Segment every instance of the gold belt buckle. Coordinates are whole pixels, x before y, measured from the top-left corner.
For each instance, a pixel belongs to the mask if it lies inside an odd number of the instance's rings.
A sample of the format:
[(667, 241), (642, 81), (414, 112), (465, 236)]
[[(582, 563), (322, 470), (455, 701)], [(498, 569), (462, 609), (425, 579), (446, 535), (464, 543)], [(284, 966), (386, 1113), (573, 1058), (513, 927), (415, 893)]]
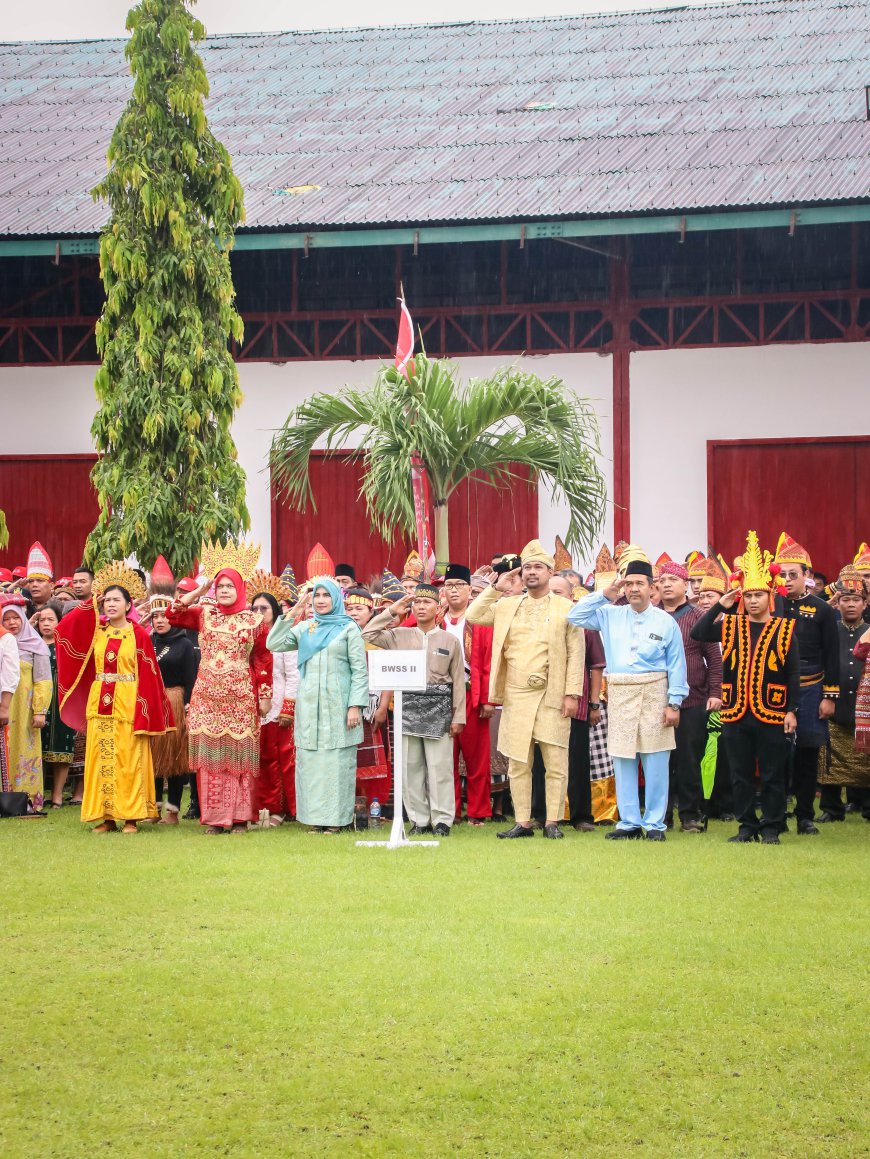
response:
[(533, 674), (528, 677), (527, 683), (529, 688), (534, 689), (539, 689), (545, 687), (546, 681), (543, 677), (537, 674)]

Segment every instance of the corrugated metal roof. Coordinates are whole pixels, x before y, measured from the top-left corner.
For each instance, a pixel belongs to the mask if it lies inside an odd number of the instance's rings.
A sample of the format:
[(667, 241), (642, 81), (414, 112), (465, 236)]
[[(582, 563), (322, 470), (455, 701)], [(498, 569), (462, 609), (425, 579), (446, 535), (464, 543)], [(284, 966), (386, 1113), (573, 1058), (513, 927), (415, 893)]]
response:
[[(866, 0), (761, 0), (746, 3), (556, 19), (212, 37), (201, 47), (212, 89), (207, 108), (212, 128), (229, 149), (245, 192), (248, 228), (314, 228), (624, 214), (864, 200), (870, 196), (870, 133), (863, 87), (870, 82), (870, 2)], [(107, 211), (88, 195), (104, 171), (106, 147), (131, 88), (121, 41), (0, 44), (0, 233), (10, 235), (88, 234), (99, 230)], [(320, 187), (300, 195), (281, 196), (275, 190), (308, 185)]]

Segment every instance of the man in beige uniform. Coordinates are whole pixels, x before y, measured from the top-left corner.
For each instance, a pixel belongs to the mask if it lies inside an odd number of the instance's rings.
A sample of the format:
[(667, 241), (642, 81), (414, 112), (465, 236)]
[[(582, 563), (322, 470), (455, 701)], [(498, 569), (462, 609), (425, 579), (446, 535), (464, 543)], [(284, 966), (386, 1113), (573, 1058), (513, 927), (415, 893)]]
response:
[(568, 749), (571, 719), (576, 713), (584, 679), (585, 640), (582, 632), (567, 624), (572, 602), (549, 591), (549, 581), (554, 569), (554, 560), (535, 539), (521, 553), (521, 576), (527, 592), (521, 595), (505, 595), (516, 572), (503, 574), (468, 607), (467, 622), (494, 626), (490, 700), (503, 705), (498, 748), (509, 760), (509, 773), (516, 823), (512, 829), (499, 832), (498, 838), (531, 837), (531, 795), (534, 743), (540, 747), (546, 770), (546, 838), (562, 838), (557, 822), (563, 816), (568, 773)]
[[(455, 817), (455, 795), (453, 769), (453, 738), (459, 735), (466, 722), (466, 696), (464, 660), (459, 640), (436, 625), (441, 603), (438, 588), (420, 582), (413, 596), (406, 596), (370, 620), (362, 630), (365, 642), (387, 649), (427, 649), (426, 693), (405, 693), (403, 702), (404, 806), (413, 825), (411, 835), (421, 834), (431, 829), (439, 837), (449, 836)], [(417, 627), (390, 627), (407, 616), (410, 607), (417, 621)]]

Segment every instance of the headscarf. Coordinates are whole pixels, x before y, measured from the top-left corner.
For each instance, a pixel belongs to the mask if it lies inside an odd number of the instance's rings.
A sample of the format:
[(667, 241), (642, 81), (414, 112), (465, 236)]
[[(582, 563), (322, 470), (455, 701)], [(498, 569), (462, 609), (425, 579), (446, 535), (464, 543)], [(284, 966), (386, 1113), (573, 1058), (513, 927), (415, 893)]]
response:
[(216, 591), (217, 583), (224, 577), (230, 579), (236, 589), (237, 599), (233, 605), (223, 605), (216, 602), (217, 609), (224, 615), (236, 614), (246, 609), (247, 601), (246, 586), (241, 576), (235, 569), (225, 568), (220, 570), (214, 578), (213, 587)]
[(19, 652), (19, 658), (23, 661), (33, 663), (36, 656), (50, 657), (49, 647), (30, 623), (26, 616), (23, 608), (13, 597), (0, 604), (0, 621), (8, 610), (12, 610), (18, 615), (22, 625), (22, 629), (15, 637)]
[(324, 615), (313, 611), (313, 627), (300, 636), (298, 650), (298, 672), (302, 678), (308, 660), (324, 648), (350, 624), (356, 626), (354, 621), (345, 613), (342, 589), (330, 577), (320, 577), (313, 583), (312, 600), (318, 589), (323, 588), (332, 597), (332, 610)]

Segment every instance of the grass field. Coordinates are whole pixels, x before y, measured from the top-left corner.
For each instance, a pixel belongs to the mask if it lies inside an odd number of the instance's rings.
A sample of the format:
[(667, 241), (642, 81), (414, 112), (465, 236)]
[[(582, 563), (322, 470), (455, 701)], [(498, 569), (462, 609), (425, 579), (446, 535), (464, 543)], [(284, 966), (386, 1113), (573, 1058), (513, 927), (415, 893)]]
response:
[(664, 845), (604, 842), (602, 834), (568, 834), (565, 841), (497, 842), (494, 828), (458, 828), (438, 849), (395, 852), (355, 848), (354, 835), (312, 836), (298, 826), (209, 839), (194, 824), (147, 830), (134, 837), (92, 835), (69, 807), (41, 821), (1, 821), (3, 1015), (0, 1024), (0, 1156), (17, 1157), (402, 1155), (439, 1156), (857, 1156), (870, 1154), (867, 1094), (870, 824), (852, 816), (814, 839), (786, 835), (780, 848), (727, 845), (733, 827), (713, 823), (705, 836), (673, 834)]

